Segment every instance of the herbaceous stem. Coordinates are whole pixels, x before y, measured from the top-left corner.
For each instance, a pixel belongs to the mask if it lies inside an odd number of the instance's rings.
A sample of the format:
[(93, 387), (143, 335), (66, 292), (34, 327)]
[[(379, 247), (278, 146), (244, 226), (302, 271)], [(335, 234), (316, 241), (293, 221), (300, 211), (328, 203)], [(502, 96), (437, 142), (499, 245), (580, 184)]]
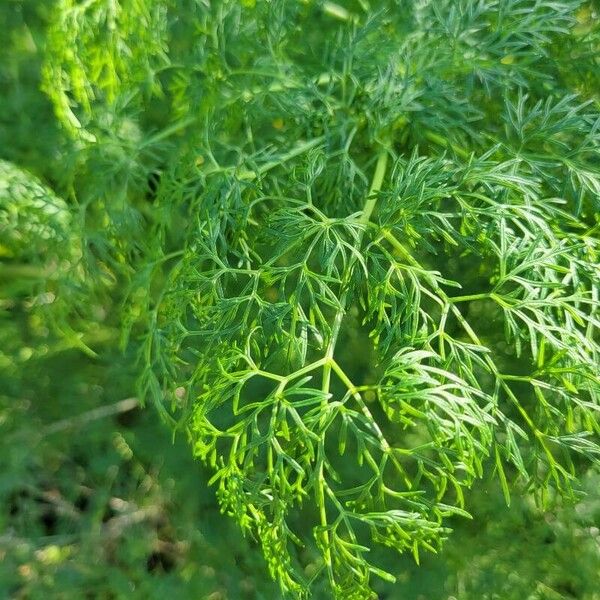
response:
[(369, 221), (377, 201), (377, 193), (380, 191), (386, 171), (388, 158), (388, 151), (384, 149), (380, 153), (377, 161), (374, 175), (367, 199), (360, 219), (361, 223), (366, 225)]
[[(334, 359), (334, 354), (342, 323), (347, 308), (348, 290), (347, 286), (356, 260), (352, 260), (348, 266), (343, 283), (344, 290), (340, 298), (340, 305), (334, 317), (330, 338), (326, 351), (323, 369), (322, 391), (324, 392), (321, 422), (325, 422), (327, 414), (326, 409), (329, 399), (332, 368), (337, 367)], [(323, 533), (325, 544), (325, 561), (330, 580), (332, 576), (332, 559), (331, 555), (327, 513), (325, 504), (324, 483), (324, 449), (322, 440), (319, 446), (319, 465), (317, 489), (318, 501), (320, 509), (320, 523), (323, 528)], [(360, 222), (367, 225), (377, 202), (377, 194), (382, 186), (387, 166), (388, 155), (387, 151), (383, 149), (378, 158), (371, 186), (369, 190)], [(364, 229), (357, 242), (357, 246), (361, 246)]]

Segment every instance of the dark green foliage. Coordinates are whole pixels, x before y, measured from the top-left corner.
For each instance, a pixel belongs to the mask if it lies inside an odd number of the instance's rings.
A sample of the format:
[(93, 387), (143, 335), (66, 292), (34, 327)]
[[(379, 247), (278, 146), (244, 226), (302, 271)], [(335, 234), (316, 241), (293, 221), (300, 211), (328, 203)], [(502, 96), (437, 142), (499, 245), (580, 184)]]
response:
[[(209, 467), (220, 505), (261, 548), (271, 575), (286, 595), (368, 599), (381, 580), (394, 581), (397, 573), (390, 550), (415, 557), (440, 549), (451, 527), (470, 513), (469, 490), (497, 481), (508, 504), (513, 493), (529, 495), (546, 507), (577, 495), (577, 478), (599, 460), (600, 343), (599, 282), (600, 115), (597, 96), (599, 36), (597, 6), (581, 0), (381, 1), (332, 2), (136, 0), (132, 2), (56, 0), (46, 29), (35, 20), (46, 15), (26, 3), (13, 3), (26, 12), (8, 43), (7, 89), (20, 86), (10, 68), (38, 73), (56, 118), (43, 140), (51, 149), (47, 165), (34, 151), (14, 149), (0, 165), (0, 247), (8, 293), (0, 298), (7, 311), (21, 310), (36, 326), (30, 352), (39, 353), (39, 337), (108, 361), (120, 343), (128, 379), (134, 373), (141, 401), (152, 401), (164, 419), (190, 439), (195, 454)], [(43, 57), (22, 58), (24, 39), (34, 22)], [(17, 347), (0, 355), (18, 374)], [(55, 189), (51, 189), (14, 164), (32, 169)], [(482, 589), (457, 584), (467, 599)], [(48, 108), (39, 93), (27, 105)]]

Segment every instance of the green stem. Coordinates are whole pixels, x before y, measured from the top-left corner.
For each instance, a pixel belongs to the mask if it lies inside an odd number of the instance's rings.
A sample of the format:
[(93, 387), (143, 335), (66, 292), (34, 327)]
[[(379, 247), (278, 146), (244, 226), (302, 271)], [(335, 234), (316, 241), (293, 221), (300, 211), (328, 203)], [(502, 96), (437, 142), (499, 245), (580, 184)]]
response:
[(452, 150), (459, 156), (464, 159), (468, 159), (471, 154), (459, 146), (451, 142), (442, 136), (432, 131), (428, 130), (424, 134), (425, 138), (434, 143), (441, 146)]
[(286, 382), (300, 377), (313, 371), (322, 365), (326, 364), (326, 358), (322, 358), (298, 370), (291, 374), (286, 376), (283, 378)]
[(480, 294), (475, 294), (459, 296), (450, 297), (448, 298), (451, 303), (456, 303), (470, 301), (482, 300), (486, 299), (490, 299), (490, 293), (478, 293)]
[(336, 3), (328, 1), (323, 2), (323, 11), (330, 16), (345, 22), (353, 22), (357, 20), (357, 17), (351, 13), (344, 7)]
[(160, 264), (179, 257), (184, 255), (186, 251), (182, 249), (182, 250), (175, 251), (165, 255), (158, 259), (149, 264), (153, 264), (155, 265)]
[[(345, 314), (348, 297), (348, 286), (356, 259), (355, 257), (348, 266), (342, 285), (344, 290), (340, 298), (340, 305), (334, 317), (331, 333), (324, 358), (322, 390), (325, 394), (322, 402), (321, 425), (323, 425), (327, 417), (326, 410), (329, 398), (332, 368), (339, 368), (334, 360), (334, 354), (342, 323)], [(330, 581), (333, 581), (332, 564), (328, 526), (328, 520), (325, 502), (324, 454), (323, 441), (319, 444), (318, 461), (317, 500), (320, 511), (320, 523), (323, 528), (325, 547), (324, 557)], [(372, 182), (360, 220), (361, 224), (367, 224), (374, 209), (377, 199), (377, 194), (381, 188), (386, 171), (388, 155), (387, 150), (383, 150), (378, 158)], [(363, 229), (355, 246), (360, 247), (364, 233)]]
[(387, 150), (383, 150), (380, 154), (378, 158), (374, 175), (372, 182), (360, 220), (362, 224), (366, 225), (369, 221), (377, 201), (377, 194), (381, 189), (387, 167), (388, 155)]
[[(343, 285), (345, 289), (341, 295), (340, 300), (340, 306), (335, 315), (332, 327), (331, 334), (325, 356), (325, 363), (323, 371), (323, 378), (322, 391), (329, 393), (332, 366), (331, 362), (334, 356), (336, 346), (344, 315), (345, 316), (348, 293), (348, 289), (347, 285), (351, 276), (356, 260), (354, 256), (348, 267)], [(360, 223), (366, 225), (369, 221), (375, 207), (377, 200), (377, 195), (382, 186), (387, 166), (388, 156), (388, 152), (384, 148), (379, 155), (376, 166), (371, 186), (369, 190), (363, 211), (360, 218)], [(364, 234), (363, 229), (355, 246), (360, 247)]]
[(253, 180), (274, 168), (314, 148), (323, 142), (323, 137), (319, 137), (299, 145), (294, 149), (278, 158), (277, 160), (268, 162), (263, 165), (256, 171), (238, 171), (237, 175), (238, 179), (249, 180)]
[(389, 451), (390, 447), (381, 430), (366, 404), (365, 404), (359, 391), (336, 361), (332, 360), (332, 367), (334, 371), (347, 388), (349, 392), (357, 402), (363, 413), (370, 423), (374, 432), (378, 438), (385, 452)]

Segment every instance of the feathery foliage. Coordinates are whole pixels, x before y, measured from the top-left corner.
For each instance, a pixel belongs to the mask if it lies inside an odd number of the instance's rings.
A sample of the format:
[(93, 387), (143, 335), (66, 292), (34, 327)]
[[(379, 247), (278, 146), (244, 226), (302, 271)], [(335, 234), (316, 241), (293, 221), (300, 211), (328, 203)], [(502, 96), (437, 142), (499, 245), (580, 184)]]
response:
[[(33, 183), (21, 183), (13, 167), (0, 164), (0, 199), (23, 200), (24, 226), (0, 205), (0, 227), (8, 223), (9, 243), (49, 243), (62, 235), (63, 218), (70, 218), (82, 244), (67, 282), (85, 294), (84, 281), (93, 280), (122, 307), (122, 342), (139, 348), (140, 396), (153, 401), (165, 419), (190, 436), (195, 454), (212, 467), (221, 507), (260, 542), (271, 573), (286, 593), (299, 598), (324, 585), (335, 598), (369, 598), (373, 577), (394, 578), (378, 566), (376, 547), (414, 554), (440, 549), (452, 515), (466, 516), (464, 494), (488, 471), (496, 472), (508, 501), (517, 478), (544, 500), (549, 489), (572, 495), (581, 466), (599, 459), (600, 355), (600, 146), (598, 5), (580, 0), (405, 0), (303, 1), (56, 0), (48, 36), (42, 83), (62, 127), (65, 158), (57, 187), (70, 202), (69, 207)], [(67, 309), (60, 318), (71, 325), (75, 317)]]

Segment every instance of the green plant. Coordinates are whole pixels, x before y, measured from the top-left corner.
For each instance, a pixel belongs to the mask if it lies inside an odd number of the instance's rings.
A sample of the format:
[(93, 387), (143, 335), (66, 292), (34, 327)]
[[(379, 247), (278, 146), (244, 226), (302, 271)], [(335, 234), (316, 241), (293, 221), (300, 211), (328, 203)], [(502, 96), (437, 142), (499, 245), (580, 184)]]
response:
[[(64, 159), (58, 188), (72, 201), (75, 230), (84, 241), (74, 278), (99, 282), (89, 294), (107, 295), (123, 307), (122, 342), (139, 349), (140, 397), (153, 400), (165, 419), (190, 436), (195, 453), (212, 467), (222, 509), (260, 541), (271, 573), (285, 592), (299, 597), (323, 585), (334, 597), (365, 598), (371, 594), (373, 576), (394, 579), (378, 565), (377, 546), (415, 555), (440, 548), (452, 515), (466, 516), (464, 494), (487, 470), (496, 472), (507, 500), (517, 478), (543, 502), (550, 489), (569, 495), (583, 465), (598, 461), (599, 351), (599, 268), (600, 120), (598, 112), (597, 5), (579, 0), (532, 0), (331, 2), (138, 0), (134, 2), (57, 0), (48, 36), (42, 82), (63, 128)], [(68, 324), (74, 317), (66, 310), (58, 320)]]

